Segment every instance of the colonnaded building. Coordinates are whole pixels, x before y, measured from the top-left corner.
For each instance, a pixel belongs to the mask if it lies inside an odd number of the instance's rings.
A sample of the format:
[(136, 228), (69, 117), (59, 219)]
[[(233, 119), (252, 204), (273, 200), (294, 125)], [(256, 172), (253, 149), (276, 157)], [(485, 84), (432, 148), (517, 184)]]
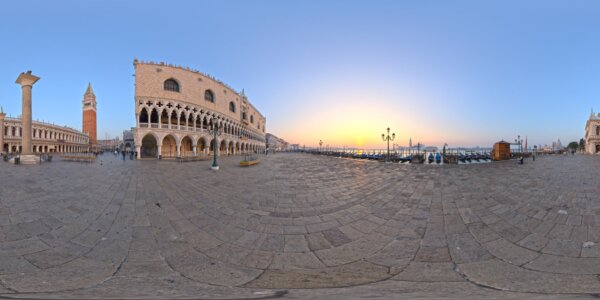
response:
[(594, 114), (593, 109), (588, 120), (587, 119), (585, 130), (586, 130), (585, 139), (586, 144), (585, 145), (586, 153), (593, 154), (600, 153), (600, 114)]
[(248, 100), (243, 91), (239, 93), (223, 83), (199, 71), (163, 63), (145, 62), (134, 59), (135, 75), (135, 103), (136, 127), (132, 129), (138, 158), (158, 157), (205, 156), (212, 154), (214, 142), (212, 129), (216, 127), (221, 133), (217, 138), (217, 155), (232, 155), (246, 153), (262, 153), (265, 149), (265, 133), (266, 119)]
[[(32, 121), (32, 144), (33, 152), (37, 153), (56, 152), (83, 152), (88, 150), (89, 146), (89, 141), (88, 136), (77, 130), (64, 126), (60, 126), (43, 122)], [(19, 153), (22, 149), (21, 143), (22, 133), (21, 119), (8, 117), (2, 119), (0, 115), (0, 142), (3, 153)]]
[[(89, 151), (90, 145), (90, 139), (88, 134), (66, 126), (61, 126), (43, 122), (36, 121), (32, 121), (32, 151), (35, 153), (60, 152), (60, 153), (83, 152)], [(14, 118), (8, 117), (2, 112), (0, 112), (0, 153), (18, 153), (22, 152), (22, 122), (21, 118)], [(86, 124), (86, 112), (90, 104), (85, 105), (93, 99), (94, 115), (94, 138), (95, 136), (95, 97), (90, 83), (84, 95), (83, 103), (84, 119), (83, 129), (87, 129)]]

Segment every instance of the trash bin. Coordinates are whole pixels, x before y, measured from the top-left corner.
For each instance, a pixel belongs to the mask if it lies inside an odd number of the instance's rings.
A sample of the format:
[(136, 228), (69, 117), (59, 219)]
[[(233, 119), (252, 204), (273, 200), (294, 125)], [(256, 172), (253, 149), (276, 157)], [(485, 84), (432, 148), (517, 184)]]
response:
[(159, 160), (162, 159), (162, 155), (159, 155), (158, 158)]
[(20, 157), (15, 157), (14, 160), (14, 162), (16, 165), (20, 164)]

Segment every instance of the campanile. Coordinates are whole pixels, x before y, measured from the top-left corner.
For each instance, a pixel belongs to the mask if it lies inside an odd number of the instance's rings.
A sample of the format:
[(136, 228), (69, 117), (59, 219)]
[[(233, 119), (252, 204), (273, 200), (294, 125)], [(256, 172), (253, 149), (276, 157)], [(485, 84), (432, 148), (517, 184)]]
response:
[(89, 136), (90, 145), (93, 147), (97, 142), (97, 134), (96, 111), (96, 97), (92, 88), (91, 82), (89, 83), (86, 91), (83, 98), (83, 124), (82, 129), (83, 133), (88, 134)]

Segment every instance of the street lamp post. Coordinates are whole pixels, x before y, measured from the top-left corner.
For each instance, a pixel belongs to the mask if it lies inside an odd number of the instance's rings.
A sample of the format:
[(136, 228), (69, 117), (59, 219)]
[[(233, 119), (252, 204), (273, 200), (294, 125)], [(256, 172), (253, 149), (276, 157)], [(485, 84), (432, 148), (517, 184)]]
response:
[(387, 131), (387, 136), (386, 134), (382, 134), (382, 139), (383, 141), (387, 141), (387, 155), (386, 162), (390, 162), (390, 158), (389, 151), (390, 153), (389, 144), (391, 140), (392, 142), (395, 138), (395, 133), (392, 133), (391, 137), (390, 135), (390, 129), (388, 126)]
[(220, 130), (221, 128), (216, 121), (215, 122), (213, 118), (214, 123), (213, 124), (213, 134), (214, 138), (213, 147), (213, 162), (211, 168), (211, 169), (215, 171), (219, 170), (219, 167), (217, 163), (217, 154), (216, 156), (217, 148), (217, 136), (220, 136), (221, 134)]
[(319, 152), (323, 151), (322, 150), (322, 146), (323, 142), (321, 139), (319, 142)]

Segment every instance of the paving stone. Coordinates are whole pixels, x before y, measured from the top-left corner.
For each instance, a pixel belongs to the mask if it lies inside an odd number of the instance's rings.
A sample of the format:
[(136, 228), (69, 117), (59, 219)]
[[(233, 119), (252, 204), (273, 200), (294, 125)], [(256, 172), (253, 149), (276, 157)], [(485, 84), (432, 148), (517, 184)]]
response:
[(360, 261), (331, 268), (319, 269), (304, 269), (284, 271), (282, 270), (267, 270), (257, 279), (247, 284), (246, 287), (263, 288), (314, 288), (337, 287), (349, 286), (374, 282), (389, 278), (394, 275), (389, 273), (388, 268), (372, 264), (367, 262)]
[(384, 247), (387, 243), (386, 237), (376, 234), (371, 234), (363, 238), (335, 248), (320, 250), (315, 252), (319, 259), (329, 266), (333, 266), (350, 263), (371, 255)]
[(282, 235), (278, 235), (268, 234), (264, 240), (260, 247), (260, 250), (267, 251), (279, 252), (283, 252), (284, 246), (284, 238)]
[(400, 273), (392, 278), (394, 280), (425, 282), (459, 282), (464, 280), (459, 274), (454, 271), (454, 263), (440, 263), (418, 262), (412, 262)]
[(465, 233), (463, 234), (458, 234), (452, 235), (448, 237), (448, 246), (451, 255), (454, 262), (458, 263), (462, 263), (485, 260), (492, 258), (488, 251), (485, 250), (473, 237), (470, 233)]
[(421, 246), (418, 251), (416, 255), (415, 260), (421, 262), (447, 262), (452, 261), (447, 247), (441, 247)]
[(171, 275), (173, 271), (167, 264), (162, 261), (158, 262), (150, 261), (125, 261), (119, 269), (115, 276), (129, 277), (140, 277), (144, 278), (161, 277), (165, 277)]
[(481, 223), (472, 223), (468, 225), (469, 232), (474, 236), (477, 241), (481, 243), (485, 243), (499, 238), (501, 237), (486, 225), (487, 224)]
[(560, 256), (547, 254), (543, 254), (524, 266), (526, 268), (541, 271), (552, 273), (575, 274), (600, 274), (600, 258), (590, 258), (574, 257)]
[(308, 243), (303, 235), (286, 235), (285, 238), (284, 252), (306, 252), (310, 251), (309, 246), (308, 248)]
[(459, 271), (469, 280), (478, 284), (498, 289), (523, 292), (556, 293), (597, 293), (600, 289), (600, 282), (595, 276), (589, 275), (576, 275), (556, 274), (529, 270), (518, 267), (508, 263), (502, 262), (496, 259), (482, 261), (457, 265)]
[(326, 240), (322, 233), (318, 232), (320, 233), (307, 234), (305, 237), (308, 243), (308, 245), (311, 251), (315, 251), (325, 249), (331, 248), (332, 247), (330, 243)]
[(504, 239), (497, 239), (484, 244), (484, 246), (491, 254), (500, 259), (506, 262), (516, 265), (522, 265), (535, 259), (540, 255), (538, 252), (532, 251), (522, 247), (516, 245)]
[(379, 251), (372, 256), (367, 258), (367, 261), (377, 264), (390, 267), (397, 268), (401, 268), (407, 265), (414, 257), (419, 246), (419, 240), (395, 240), (390, 243), (384, 247), (381, 251)]
[(324, 237), (329, 243), (335, 247), (337, 247), (348, 243), (353, 241), (340, 230), (336, 228), (334, 229), (330, 229), (322, 231), (322, 233)]
[(557, 255), (577, 257), (581, 254), (582, 242), (578, 241), (569, 240), (565, 240), (551, 239), (547, 244), (541, 251), (545, 253)]
[(59, 249), (54, 248), (46, 250), (25, 255), (24, 257), (32, 264), (39, 268), (44, 269), (52, 267), (66, 263), (75, 259), (80, 256), (66, 251), (62, 251)]
[(24, 239), (13, 241), (4, 242), (0, 243), (0, 256), (10, 256), (23, 255), (37, 252), (45, 250), (49, 248), (47, 245), (36, 238), (27, 238), (29, 239)]
[(540, 234), (532, 233), (517, 243), (518, 245), (522, 246), (531, 250), (538, 251), (545, 247), (548, 243), (549, 239)]
[(27, 260), (21, 256), (4, 256), (0, 258), (0, 275), (6, 275), (20, 273), (32, 273), (36, 272), (39, 268), (32, 264)]
[(591, 244), (587, 245), (584, 242), (583, 246), (581, 254), (581, 257), (600, 257), (600, 244), (599, 244), (592, 242), (587, 242)]
[(187, 252), (182, 255), (169, 256), (165, 258), (168, 264), (173, 268), (185, 276), (205, 283), (235, 286), (242, 285), (254, 279), (263, 272), (257, 269), (231, 265), (211, 258), (196, 252)]
[(268, 269), (288, 270), (293, 269), (312, 269), (323, 268), (324, 266), (314, 254), (312, 252), (308, 253), (278, 253), (273, 256), (273, 260)]

